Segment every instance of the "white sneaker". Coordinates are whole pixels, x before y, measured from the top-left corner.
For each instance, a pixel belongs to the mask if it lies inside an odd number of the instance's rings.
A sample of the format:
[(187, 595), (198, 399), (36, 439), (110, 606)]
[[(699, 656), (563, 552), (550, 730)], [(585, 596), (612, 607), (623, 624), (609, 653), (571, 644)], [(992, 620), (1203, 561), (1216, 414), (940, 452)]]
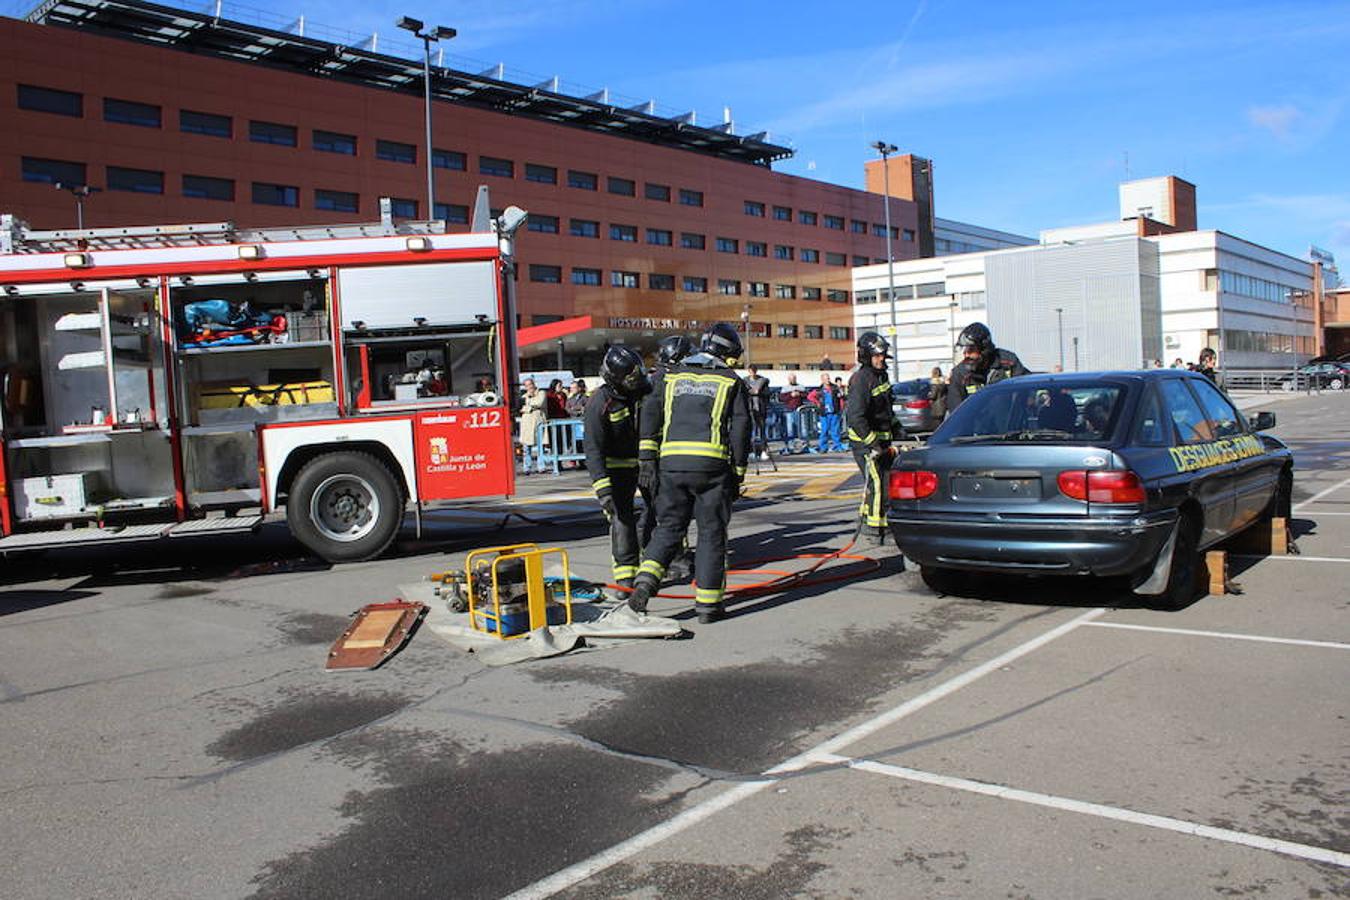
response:
[(769, 460), (769, 455), (767, 452), (763, 452), (759, 455), (761, 460)]

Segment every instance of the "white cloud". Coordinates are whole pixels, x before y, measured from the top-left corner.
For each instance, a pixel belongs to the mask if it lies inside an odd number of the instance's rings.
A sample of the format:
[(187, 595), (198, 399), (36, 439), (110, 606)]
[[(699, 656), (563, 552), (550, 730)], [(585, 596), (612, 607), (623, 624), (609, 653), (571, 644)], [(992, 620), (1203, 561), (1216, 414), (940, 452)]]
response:
[(1246, 111), (1247, 119), (1256, 127), (1265, 129), (1281, 141), (1288, 141), (1291, 129), (1302, 116), (1301, 112), (1295, 105), (1286, 103), (1278, 106), (1251, 106)]

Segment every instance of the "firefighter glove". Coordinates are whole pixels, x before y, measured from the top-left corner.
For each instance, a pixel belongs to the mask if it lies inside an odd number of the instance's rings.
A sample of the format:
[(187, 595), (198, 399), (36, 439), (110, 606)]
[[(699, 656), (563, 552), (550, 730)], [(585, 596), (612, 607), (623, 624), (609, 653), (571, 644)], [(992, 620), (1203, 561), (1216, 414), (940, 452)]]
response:
[(600, 503), (602, 511), (608, 521), (613, 521), (615, 510), (615, 504), (612, 495), (607, 494), (600, 498)]
[(653, 492), (657, 486), (657, 480), (658, 472), (656, 460), (641, 460), (639, 463), (638, 482), (639, 488), (643, 491), (649, 493)]

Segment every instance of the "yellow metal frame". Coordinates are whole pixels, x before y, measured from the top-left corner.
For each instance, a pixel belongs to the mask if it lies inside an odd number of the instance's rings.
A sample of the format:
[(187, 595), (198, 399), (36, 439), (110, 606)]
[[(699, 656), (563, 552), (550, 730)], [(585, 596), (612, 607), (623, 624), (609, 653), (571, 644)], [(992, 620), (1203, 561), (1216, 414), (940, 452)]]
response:
[[(561, 557), (563, 593), (562, 601), (565, 611), (565, 624), (572, 624), (569, 555), (563, 548), (541, 548), (534, 542), (475, 549), (467, 555), (465, 561), (465, 575), (470, 623), (475, 631), (496, 635), (499, 639), (506, 640), (524, 637), (530, 632), (547, 625), (548, 592), (544, 580), (544, 557), (554, 555)], [(498, 565), (515, 560), (524, 560), (529, 629), (521, 634), (505, 635), (503, 631)], [(493, 609), (491, 613), (475, 608), (474, 572), (476, 559), (493, 555), (491, 566), (491, 595), (493, 599)], [(496, 632), (488, 629), (484, 621), (490, 619), (496, 623)]]

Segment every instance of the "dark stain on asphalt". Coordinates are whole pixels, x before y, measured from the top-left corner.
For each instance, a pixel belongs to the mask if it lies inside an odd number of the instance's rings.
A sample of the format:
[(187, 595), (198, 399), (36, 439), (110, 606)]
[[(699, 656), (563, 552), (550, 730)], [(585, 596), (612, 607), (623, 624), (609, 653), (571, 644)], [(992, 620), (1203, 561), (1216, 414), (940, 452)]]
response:
[(1268, 778), (1246, 777), (1225, 798), (1241, 798), (1245, 804), (1254, 804), (1249, 825), (1225, 819), (1214, 821), (1222, 827), (1234, 828), (1300, 843), (1323, 847), (1339, 852), (1350, 852), (1350, 793), (1338, 786), (1345, 784), (1350, 766), (1338, 761), (1321, 760), (1307, 754), (1301, 754), (1298, 761), (1308, 767), (1308, 772), (1290, 781)]
[(498, 898), (612, 845), (670, 815), (669, 801), (646, 798), (669, 774), (658, 768), (566, 745), (536, 744), (496, 753), (466, 751), (446, 741), (414, 732), (381, 729), (344, 737), (332, 745), (333, 752), (348, 766), (370, 765), (387, 786), (349, 794), (338, 811), (351, 822), (345, 830), (318, 845), (269, 863), (254, 880), (259, 898), (340, 897), (349, 900), (364, 898)]
[(158, 598), (169, 599), (183, 598), (207, 595), (215, 592), (217, 588), (199, 585), (176, 583), (162, 585), (157, 594)]
[(295, 613), (285, 616), (276, 626), (289, 643), (305, 645), (322, 644), (331, 644), (340, 637), (351, 622), (350, 618), (337, 615), (310, 613)]
[(226, 760), (245, 761), (292, 749), (319, 740), (332, 737), (383, 718), (407, 706), (410, 701), (405, 697), (389, 694), (356, 695), (328, 694), (290, 699), (245, 724), (226, 733), (206, 747), (206, 751), (212, 755)]
[(787, 848), (766, 868), (760, 869), (746, 865), (720, 865), (684, 862), (660, 862), (645, 866), (624, 863), (610, 868), (578, 887), (558, 894), (564, 900), (605, 900), (612, 897), (634, 895), (655, 896), (668, 900), (703, 900), (710, 897), (734, 897), (738, 900), (777, 900), (784, 897), (832, 897), (838, 894), (810, 890), (809, 883), (813, 877), (829, 867), (814, 857), (820, 850), (833, 848), (829, 839), (849, 836), (848, 832), (809, 824), (786, 834)]
[(554, 667), (530, 672), (537, 680), (605, 685), (624, 684), (624, 695), (566, 724), (569, 730), (622, 752), (665, 758), (681, 764), (746, 774), (758, 773), (792, 755), (797, 741), (815, 730), (864, 711), (879, 693), (934, 668), (924, 664), (929, 653), (957, 622), (989, 617), (978, 603), (954, 600), (936, 607), (909, 625), (867, 632), (846, 632), (841, 638), (808, 650), (801, 661), (768, 660), (745, 665), (693, 671), (667, 676), (641, 676), (600, 667)]

